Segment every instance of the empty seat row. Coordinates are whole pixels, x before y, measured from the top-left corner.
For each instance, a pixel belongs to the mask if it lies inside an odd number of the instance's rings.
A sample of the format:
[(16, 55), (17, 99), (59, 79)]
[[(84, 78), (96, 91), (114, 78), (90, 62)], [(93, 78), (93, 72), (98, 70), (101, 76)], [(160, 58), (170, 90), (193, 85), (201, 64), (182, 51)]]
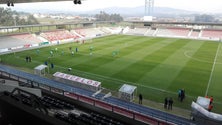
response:
[(58, 99), (47, 96), (45, 96), (41, 98), (41, 102), (48, 108), (64, 109), (69, 109), (70, 110), (74, 109), (74, 106), (68, 103)]
[(110, 118), (100, 115), (95, 113), (87, 114), (82, 113), (82, 114), (78, 116), (72, 113), (68, 113), (70, 114), (68, 115), (70, 119), (77, 120), (83, 122), (87, 124), (94, 125), (123, 125), (123, 124)]

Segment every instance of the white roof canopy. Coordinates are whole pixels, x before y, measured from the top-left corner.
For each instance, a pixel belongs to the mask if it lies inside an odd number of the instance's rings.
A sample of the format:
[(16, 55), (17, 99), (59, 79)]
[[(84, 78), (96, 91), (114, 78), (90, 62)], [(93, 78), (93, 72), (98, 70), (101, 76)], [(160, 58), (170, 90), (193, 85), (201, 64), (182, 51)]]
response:
[(40, 75), (45, 75), (45, 70), (47, 67), (48, 71), (49, 74), (49, 70), (47, 65), (44, 65), (42, 64), (34, 68), (34, 73)]
[(119, 90), (120, 92), (129, 93), (127, 94), (132, 94), (135, 90), (137, 87), (135, 86), (130, 85), (126, 84), (124, 84)]
[(48, 67), (48, 66), (41, 64), (43, 65), (40, 65), (34, 68), (36, 70), (43, 70)]

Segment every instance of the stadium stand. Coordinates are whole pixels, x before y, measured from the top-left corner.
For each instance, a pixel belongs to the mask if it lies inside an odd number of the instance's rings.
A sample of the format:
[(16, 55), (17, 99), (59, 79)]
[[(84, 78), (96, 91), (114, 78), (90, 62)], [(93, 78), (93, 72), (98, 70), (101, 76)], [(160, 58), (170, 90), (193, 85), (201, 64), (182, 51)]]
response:
[[(24, 40), (19, 39), (8, 36), (1, 36), (0, 39), (0, 45), (1, 43), (0, 49), (9, 48), (10, 48), (18, 46), (23, 46), (25, 44), (31, 44), (29, 42), (25, 42)], [(7, 43), (8, 44), (3, 44), (3, 43)]]
[(96, 37), (97, 36), (101, 36), (105, 34), (105, 33), (100, 30), (101, 29), (95, 28), (88, 28), (86, 29), (75, 29), (70, 31), (73, 33), (77, 33), (81, 36), (88, 38)]
[(190, 32), (190, 35), (189, 33), (188, 37), (193, 38), (198, 38), (200, 33), (200, 30), (196, 30), (192, 29)]
[(83, 38), (85, 37), (85, 32), (81, 30), (83, 29), (77, 29), (75, 30), (71, 30), (71, 33), (78, 36), (78, 37)]
[(130, 30), (125, 34), (136, 35), (143, 35), (149, 30), (146, 28), (136, 28), (132, 29), (128, 29)]
[(156, 34), (156, 36), (164, 36), (162, 37), (169, 36), (167, 37), (171, 36), (174, 36), (174, 32), (173, 34), (169, 29), (166, 29), (158, 28), (158, 30)]
[(100, 27), (99, 29), (106, 34), (111, 34), (112, 30), (108, 27)]
[(157, 34), (156, 32), (156, 36), (160, 36), (175, 37), (188, 37), (188, 35), (190, 31), (190, 29), (184, 28), (166, 28), (162, 29), (164, 28), (159, 28)]
[(146, 36), (154, 36), (156, 34), (154, 34), (157, 29), (155, 28), (150, 28), (143, 34)]
[(111, 34), (121, 34), (123, 32), (123, 28), (121, 27), (109, 27), (108, 29), (110, 30)]
[[(21, 104), (22, 107), (33, 108), (35, 113), (37, 111), (44, 114), (41, 115), (50, 116), (51, 116), (62, 121), (73, 124), (79, 123), (77, 125), (122, 125), (126, 124), (109, 116), (87, 109), (82, 110), (76, 103), (69, 102), (69, 100), (64, 98), (60, 98), (53, 93), (50, 93), (46, 91), (43, 92), (43, 96), (40, 97), (36, 96), (29, 92), (16, 88), (11, 92), (5, 91), (0, 93), (1, 106), (5, 108), (4, 109), (0, 108), (0, 111), (3, 112), (3, 118), (7, 117), (11, 117), (6, 120), (3, 121), (1, 117), (0, 119), (0, 123), (4, 125), (7, 122), (15, 124), (21, 123), (22, 124), (43, 124), (44, 122), (49, 123), (54, 122), (49, 119), (46, 122), (46, 119), (42, 118), (39, 116), (33, 116), (32, 112), (26, 111), (25, 112), (29, 112), (28, 114), (23, 112), (25, 111), (19, 111), (22, 113), (31, 116), (30, 121), (26, 119), (25, 121), (26, 117), (22, 118), (24, 116), (16, 116), (11, 110), (7, 110), (10, 106), (14, 108), (19, 109), (18, 107), (14, 106), (13, 105), (13, 104), (17, 105), (17, 103)], [(133, 124), (142, 124), (144, 123), (135, 122)], [(8, 102), (6, 101), (12, 101), (14, 103), (12, 104)], [(35, 121), (36, 119), (36, 123), (32, 123), (32, 121)], [(122, 116), (118, 116), (119, 119)], [(58, 122), (59, 125), (62, 122)], [(7, 105), (6, 107), (6, 103), (9, 103)], [(5, 98), (9, 99), (5, 100)], [(56, 125), (56, 123), (52, 123), (54, 124)], [(19, 112), (16, 113), (19, 114)], [(81, 105), (83, 104), (78, 104)]]
[(48, 40), (48, 41), (52, 41), (50, 42), (55, 41), (61, 40), (72, 39), (73, 40), (79, 38), (79, 36), (73, 34), (65, 30), (59, 30), (57, 31), (50, 31), (41, 33), (40, 36), (41, 36)]
[(41, 40), (37, 38), (34, 34), (18, 34), (16, 35), (12, 35), (11, 37), (25, 41), (28, 41), (30, 43), (38, 43), (43, 42)]
[(222, 38), (222, 30), (217, 30), (209, 29), (206, 29), (202, 30), (202, 36), (200, 37), (208, 39), (213, 39), (217, 40), (221, 38)]
[(176, 35), (174, 36), (182, 36), (187, 37), (189, 32), (190, 32), (190, 29), (184, 28), (170, 28), (171, 32), (172, 32)]
[(22, 34), (16, 34), (5, 36), (1, 36), (0, 39), (0, 43), (2, 43), (0, 47), (0, 53), (15, 51), (28, 48), (31, 47), (35, 47), (39, 45), (42, 41), (39, 37), (34, 34), (31, 34), (26, 33)]
[[(113, 113), (112, 116), (118, 115), (122, 115), (120, 116), (128, 118), (128, 124), (136, 124), (132, 122), (140, 121), (144, 123), (153, 124), (166, 124), (171, 125), (175, 124), (188, 125), (193, 124), (193, 122), (187, 119), (157, 110), (153, 109), (133, 103), (124, 101), (113, 97), (110, 97), (103, 100), (98, 100), (98, 98), (100, 98), (104, 96), (102, 93), (97, 95), (96, 98), (92, 98), (92, 96), (93, 92), (85, 90), (79, 88), (75, 88), (71, 86), (54, 81), (38, 76), (13, 69), (3, 65), (0, 65), (1, 76), (8, 77), (14, 76), (11, 78), (30, 84), (30, 79), (32, 84), (36, 87), (44, 88), (44, 90), (53, 90), (49, 88), (54, 87), (58, 89), (62, 90), (62, 92), (58, 94), (54, 93), (53, 95), (61, 96), (59, 98), (63, 99), (65, 98), (64, 93), (64, 91), (72, 93), (72, 94), (74, 98), (70, 99), (75, 99), (74, 102), (77, 100), (81, 102), (80, 106), (81, 105), (88, 105), (85, 107), (89, 107), (93, 109), (99, 107), (104, 107), (101, 109), (106, 109), (107, 111), (111, 111)], [(98, 109), (94, 111), (99, 111), (99, 109)], [(132, 120), (134, 121), (130, 121), (130, 119)]]

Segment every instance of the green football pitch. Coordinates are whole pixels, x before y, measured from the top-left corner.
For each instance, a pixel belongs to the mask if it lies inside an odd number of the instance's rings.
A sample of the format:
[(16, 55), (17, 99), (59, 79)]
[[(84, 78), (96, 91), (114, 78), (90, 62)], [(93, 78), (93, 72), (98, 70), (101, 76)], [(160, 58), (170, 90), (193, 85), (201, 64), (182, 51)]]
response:
[[(174, 105), (184, 108), (190, 109), (191, 102), (199, 96), (209, 95), (214, 97), (214, 112), (222, 112), (222, 47), (220, 42), (187, 39), (167, 38), (161, 38), (138, 36), (116, 35), (112, 35), (85, 41), (85, 44), (73, 43), (75, 42), (70, 43), (30, 50), (3, 55), (0, 56), (3, 63), (32, 71), (34, 67), (44, 63), (46, 60), (49, 64), (53, 63), (55, 67), (50, 69), (51, 74), (57, 71), (68, 73), (102, 82), (102, 87), (107, 88), (113, 91), (117, 91), (124, 84), (129, 84), (137, 86), (137, 94), (142, 93), (145, 99), (162, 103), (165, 97), (171, 97), (175, 100)], [(179, 89), (185, 89), (186, 97), (182, 103), (177, 100), (177, 94)], [(26, 56), (32, 56), (32, 62), (28, 64), (25, 60)], [(72, 68), (72, 71), (67, 71), (67, 68)], [(78, 48), (78, 52), (76, 52), (76, 48)], [(72, 50), (74, 53), (72, 56)]]

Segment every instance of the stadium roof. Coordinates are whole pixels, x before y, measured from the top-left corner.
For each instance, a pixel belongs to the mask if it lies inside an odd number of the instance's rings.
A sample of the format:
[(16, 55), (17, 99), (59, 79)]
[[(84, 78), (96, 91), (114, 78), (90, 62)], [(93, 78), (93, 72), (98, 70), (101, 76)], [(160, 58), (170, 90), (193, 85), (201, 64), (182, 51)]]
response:
[(126, 22), (133, 23), (137, 23), (152, 24), (176, 24), (191, 25), (211, 25), (222, 26), (222, 23), (208, 22), (166, 22), (152, 21), (128, 21)]
[[(72, 0), (15, 0), (12, 2), (17, 3), (26, 3), (39, 2), (50, 2), (63, 1), (74, 1)], [(0, 3), (1, 4), (5, 4), (10, 0), (1, 0)]]

